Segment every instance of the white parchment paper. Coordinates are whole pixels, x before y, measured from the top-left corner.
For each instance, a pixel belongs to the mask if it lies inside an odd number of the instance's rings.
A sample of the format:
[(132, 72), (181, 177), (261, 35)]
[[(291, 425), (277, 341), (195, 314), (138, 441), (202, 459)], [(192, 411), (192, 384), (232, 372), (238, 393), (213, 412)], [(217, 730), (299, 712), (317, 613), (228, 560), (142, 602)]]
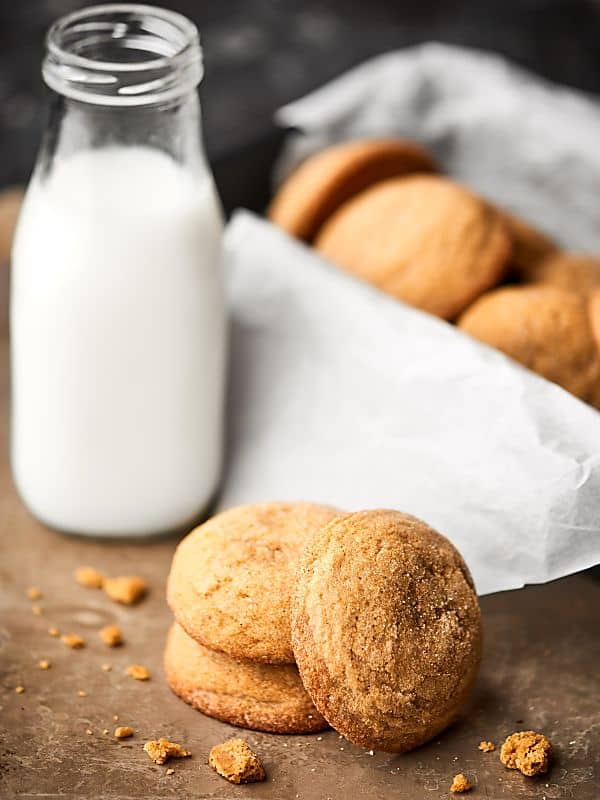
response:
[[(227, 229), (226, 250), (232, 325), (232, 363), (229, 396), (229, 456), (222, 505), (277, 499), (304, 499), (335, 504), (345, 509), (392, 507), (420, 516), (454, 541), (468, 561), (480, 594), (545, 581), (600, 563), (600, 414), (560, 389), (441, 321), (404, 305), (325, 263), (312, 251), (248, 212), (238, 212)], [(441, 155), (447, 168), (490, 196), (558, 232), (564, 242), (600, 248), (600, 112), (591, 101), (547, 87), (494, 58), (435, 45), (379, 58), (281, 112), (280, 119), (307, 129), (289, 145), (284, 167), (328, 141), (366, 134), (399, 133), (421, 139)]]
[(394, 507), (421, 517), (455, 541), (472, 569), (480, 594), (545, 581), (600, 562), (600, 414), (562, 390), (439, 320), (404, 305), (326, 264), (312, 251), (247, 212), (238, 212), (228, 229), (226, 240), (232, 325), (232, 365), (229, 392), (229, 460), (222, 505), (277, 499), (303, 499), (331, 503), (345, 509)]

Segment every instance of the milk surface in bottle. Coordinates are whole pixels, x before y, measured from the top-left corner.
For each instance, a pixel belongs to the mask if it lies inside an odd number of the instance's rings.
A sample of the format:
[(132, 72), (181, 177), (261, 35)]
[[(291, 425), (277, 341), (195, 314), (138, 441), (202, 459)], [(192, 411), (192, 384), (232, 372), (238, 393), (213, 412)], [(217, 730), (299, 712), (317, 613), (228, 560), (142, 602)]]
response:
[[(148, 535), (189, 526), (205, 509), (217, 489), (221, 464), (225, 334), (221, 255), (222, 219), (214, 185), (202, 151), (197, 86), (201, 69), (196, 29), (185, 18), (153, 7), (93, 7), (66, 17), (51, 30), (43, 75), (56, 93), (50, 123), (18, 224), (12, 259), (11, 314), (12, 404), (11, 444), (14, 479), (25, 504), (40, 520), (65, 531), (95, 535)], [(74, 74), (71, 53), (95, 63), (91, 76)]]

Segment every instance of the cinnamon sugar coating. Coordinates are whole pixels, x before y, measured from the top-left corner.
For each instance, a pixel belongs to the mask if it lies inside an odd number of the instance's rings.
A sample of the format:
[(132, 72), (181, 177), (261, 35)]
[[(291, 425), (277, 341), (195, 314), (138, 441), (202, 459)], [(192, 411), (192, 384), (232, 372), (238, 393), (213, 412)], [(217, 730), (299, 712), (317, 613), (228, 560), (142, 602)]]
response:
[(292, 603), (292, 642), (301, 677), (318, 710), (337, 731), (361, 747), (397, 752), (407, 751), (431, 739), (456, 717), (470, 690), (479, 668), (481, 648), (481, 626), (479, 605), (470, 575), (459, 553), (449, 541), (420, 520), (396, 511), (374, 510), (340, 516), (315, 535), (301, 556)]

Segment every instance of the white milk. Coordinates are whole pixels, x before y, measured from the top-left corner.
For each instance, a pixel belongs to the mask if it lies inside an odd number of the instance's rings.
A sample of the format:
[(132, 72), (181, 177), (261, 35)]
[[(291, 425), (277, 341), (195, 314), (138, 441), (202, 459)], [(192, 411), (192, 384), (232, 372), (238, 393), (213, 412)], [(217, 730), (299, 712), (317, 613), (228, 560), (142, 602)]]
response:
[(84, 151), (63, 160), (55, 159), (50, 178), (33, 177), (18, 226), (12, 261), (11, 343), (12, 353), (12, 465), (18, 490), (30, 510), (46, 523), (67, 531), (104, 535), (144, 535), (186, 525), (202, 511), (216, 489), (221, 463), (225, 320), (220, 254), (222, 218), (210, 176), (192, 176), (161, 151), (135, 146)]

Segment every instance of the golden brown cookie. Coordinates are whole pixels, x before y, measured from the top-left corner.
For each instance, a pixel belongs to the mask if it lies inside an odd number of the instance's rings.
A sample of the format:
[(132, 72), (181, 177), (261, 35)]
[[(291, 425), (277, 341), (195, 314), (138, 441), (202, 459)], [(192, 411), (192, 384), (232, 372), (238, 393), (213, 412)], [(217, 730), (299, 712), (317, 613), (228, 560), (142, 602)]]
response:
[(600, 352), (600, 287), (590, 293), (588, 301), (588, 310), (591, 327), (595, 342), (598, 349)]
[(408, 751), (434, 737), (456, 717), (471, 688), (479, 667), (481, 644), (481, 626), (479, 604), (468, 569), (452, 543), (418, 519), (396, 511), (376, 510), (343, 515), (328, 524), (310, 540), (300, 560), (292, 603), (292, 643), (302, 679), (317, 708), (334, 729), (359, 746), (393, 752)]
[(379, 181), (413, 172), (430, 172), (436, 170), (436, 165), (430, 155), (416, 143), (400, 139), (360, 139), (330, 147), (306, 159), (281, 186), (268, 209), (268, 215), (271, 220), (292, 235), (307, 241), (311, 241), (320, 227), (343, 203), (363, 190)]
[(323, 256), (349, 272), (407, 303), (446, 319), (453, 319), (483, 292), (496, 284), (503, 275), (510, 252), (510, 240), (499, 214), (482, 200), (460, 185), (439, 176), (420, 175), (385, 181), (365, 191), (344, 205), (328, 220), (317, 237), (316, 246)]
[(600, 381), (600, 361), (593, 337), (586, 304), (579, 296), (569, 291), (551, 286), (526, 286), (504, 287), (479, 298), (461, 317), (458, 324), (463, 331), (492, 346), (551, 381), (555, 382), (576, 396), (592, 404), (596, 403)]
[(164, 657), (164, 665), (168, 683), (174, 693), (201, 712), (225, 722), (250, 729), (283, 734), (308, 733), (325, 729), (328, 725), (314, 706), (303, 686), (296, 665), (274, 665), (245, 661), (237, 661), (226, 655), (212, 651), (194, 641), (176, 622), (169, 632)]
[(600, 288), (600, 258), (590, 255), (562, 251), (558, 251), (539, 261), (529, 269), (526, 278), (527, 282), (534, 283), (546, 284), (569, 290), (586, 297), (595, 289)]
[(537, 263), (558, 249), (556, 244), (545, 234), (526, 221), (506, 211), (498, 209), (500, 214), (507, 229), (512, 242), (511, 263), (511, 268), (517, 278), (524, 281), (529, 281), (531, 272), (535, 267)]
[(290, 637), (289, 602), (292, 579), (299, 554), (310, 536), (339, 513), (336, 509), (307, 503), (280, 503), (241, 506), (218, 514), (190, 533), (179, 545), (174, 556), (167, 588), (167, 599), (176, 619), (192, 638), (211, 649), (223, 652), (233, 657), (275, 664), (294, 663)]

